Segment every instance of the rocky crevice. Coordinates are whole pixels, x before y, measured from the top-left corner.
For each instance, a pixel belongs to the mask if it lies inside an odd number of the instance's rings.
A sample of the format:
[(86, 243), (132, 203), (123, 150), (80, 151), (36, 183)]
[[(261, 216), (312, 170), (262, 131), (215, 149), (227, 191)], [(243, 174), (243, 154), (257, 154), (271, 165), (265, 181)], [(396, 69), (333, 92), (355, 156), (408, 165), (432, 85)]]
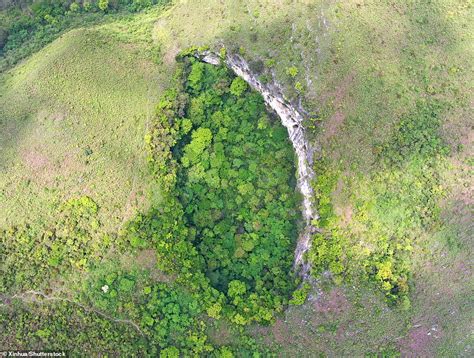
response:
[(255, 90), (261, 94), (268, 108), (278, 115), (282, 124), (287, 130), (297, 158), (297, 186), (303, 197), (302, 207), (302, 211), (305, 227), (299, 236), (295, 251), (294, 262), (294, 269), (300, 273), (304, 278), (308, 275), (310, 267), (308, 263), (304, 261), (304, 253), (308, 251), (311, 245), (311, 236), (317, 230), (312, 224), (313, 219), (317, 219), (318, 215), (313, 203), (313, 191), (311, 186), (311, 182), (315, 174), (312, 168), (314, 148), (311, 147), (308, 141), (303, 124), (304, 115), (297, 108), (284, 98), (281, 88), (277, 85), (273, 84), (265, 84), (260, 81), (255, 73), (252, 72), (248, 64), (240, 55), (236, 54), (228, 55), (224, 58), (210, 51), (203, 51), (195, 54), (195, 57), (204, 62), (214, 65), (220, 65), (224, 63), (229, 68), (238, 76), (244, 80)]

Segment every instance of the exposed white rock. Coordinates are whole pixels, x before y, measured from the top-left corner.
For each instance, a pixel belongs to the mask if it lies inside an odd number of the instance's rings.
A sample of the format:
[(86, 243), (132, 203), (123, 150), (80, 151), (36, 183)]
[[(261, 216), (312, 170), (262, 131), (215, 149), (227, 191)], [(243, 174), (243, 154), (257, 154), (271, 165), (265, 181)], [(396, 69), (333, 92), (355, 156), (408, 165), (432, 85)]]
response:
[[(313, 219), (317, 219), (318, 216), (312, 202), (313, 192), (311, 185), (311, 181), (314, 176), (314, 172), (312, 169), (313, 151), (308, 142), (305, 133), (305, 129), (303, 126), (303, 115), (293, 106), (289, 102), (285, 100), (280, 88), (274, 85), (263, 84), (250, 69), (248, 64), (240, 55), (234, 54), (225, 56), (224, 62), (235, 74), (245, 80), (250, 86), (261, 94), (267, 106), (279, 116), (282, 124), (286, 127), (297, 157), (297, 186), (303, 197), (302, 210), (303, 217), (306, 225), (298, 240), (295, 252), (294, 266), (295, 270), (299, 270), (303, 277), (307, 276), (309, 269), (309, 264), (303, 261), (303, 254), (310, 248), (311, 242), (311, 235), (315, 229), (311, 223)], [(209, 51), (204, 51), (195, 55), (202, 61), (214, 65), (220, 65), (222, 61), (221, 57), (216, 54)]]

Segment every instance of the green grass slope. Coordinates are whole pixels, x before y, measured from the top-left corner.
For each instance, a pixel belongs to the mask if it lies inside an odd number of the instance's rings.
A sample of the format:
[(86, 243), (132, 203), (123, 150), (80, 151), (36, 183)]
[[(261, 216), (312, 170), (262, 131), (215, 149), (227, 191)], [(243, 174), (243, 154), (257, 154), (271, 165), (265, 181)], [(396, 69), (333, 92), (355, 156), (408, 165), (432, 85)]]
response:
[(146, 193), (149, 181), (143, 140), (148, 120), (153, 111), (159, 89), (157, 78), (157, 66), (149, 60), (146, 54), (147, 44), (140, 41), (138, 35), (122, 33), (104, 26), (90, 29), (77, 29), (66, 34), (1, 77), (0, 118), (1, 167), (0, 176), (0, 210), (3, 214), (0, 219), (0, 228), (23, 222), (48, 221), (55, 207), (72, 197), (87, 195), (97, 202), (108, 228), (116, 228), (139, 208), (147, 205)]

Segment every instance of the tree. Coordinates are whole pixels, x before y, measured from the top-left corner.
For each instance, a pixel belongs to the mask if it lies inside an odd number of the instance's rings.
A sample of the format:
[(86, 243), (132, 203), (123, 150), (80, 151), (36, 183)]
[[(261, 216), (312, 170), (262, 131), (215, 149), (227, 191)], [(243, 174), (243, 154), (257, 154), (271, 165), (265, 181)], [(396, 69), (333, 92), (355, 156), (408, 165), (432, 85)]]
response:
[(187, 166), (185, 163), (187, 162), (191, 164), (199, 161), (201, 155), (204, 151), (211, 143), (213, 135), (210, 129), (201, 127), (196, 130), (192, 132), (192, 141), (186, 146), (184, 150), (185, 154), (183, 158), (184, 159), (183, 164)]
[(160, 358), (179, 358), (179, 351), (177, 347), (171, 346), (172, 347), (168, 347), (160, 351)]
[(197, 62), (192, 65), (190, 75), (189, 73), (188, 79), (190, 87), (197, 91), (201, 89), (202, 85), (202, 79), (204, 72), (204, 64), (200, 62)]
[(232, 298), (238, 297), (246, 293), (246, 288), (245, 283), (242, 282), (238, 280), (234, 280), (229, 283), (228, 293), (229, 297), (234, 297)]
[(247, 84), (242, 78), (238, 77), (236, 77), (232, 82), (232, 83), (230, 87), (230, 92), (234, 95), (238, 97), (240, 97), (246, 90), (248, 85)]

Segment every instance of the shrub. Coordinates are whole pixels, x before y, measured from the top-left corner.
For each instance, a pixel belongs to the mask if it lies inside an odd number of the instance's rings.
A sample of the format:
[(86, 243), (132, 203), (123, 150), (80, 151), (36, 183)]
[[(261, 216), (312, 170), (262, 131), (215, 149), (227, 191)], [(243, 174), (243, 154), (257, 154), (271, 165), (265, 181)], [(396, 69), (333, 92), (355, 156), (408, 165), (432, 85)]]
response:
[(304, 87), (301, 82), (300, 83), (299, 81), (295, 83), (295, 88), (299, 93), (300, 91), (300, 93), (304, 91)]
[(70, 4), (69, 9), (70, 11), (74, 13), (79, 11), (80, 9), (80, 5), (78, 3), (74, 2)]
[(289, 302), (289, 304), (294, 305), (300, 305), (304, 304), (310, 291), (311, 287), (308, 283), (304, 283), (302, 287), (299, 289), (294, 291), (293, 294), (292, 298)]
[(299, 72), (297, 67), (293, 66), (286, 68), (286, 74), (290, 76), (291, 78), (295, 78), (298, 74)]
[(109, 4), (109, 0), (98, 0), (97, 3), (98, 8), (103, 11), (104, 11), (104, 12), (108, 10)]
[(83, 2), (83, 7), (86, 12), (88, 12), (92, 10), (92, 4), (91, 2), (86, 0), (86, 1)]

